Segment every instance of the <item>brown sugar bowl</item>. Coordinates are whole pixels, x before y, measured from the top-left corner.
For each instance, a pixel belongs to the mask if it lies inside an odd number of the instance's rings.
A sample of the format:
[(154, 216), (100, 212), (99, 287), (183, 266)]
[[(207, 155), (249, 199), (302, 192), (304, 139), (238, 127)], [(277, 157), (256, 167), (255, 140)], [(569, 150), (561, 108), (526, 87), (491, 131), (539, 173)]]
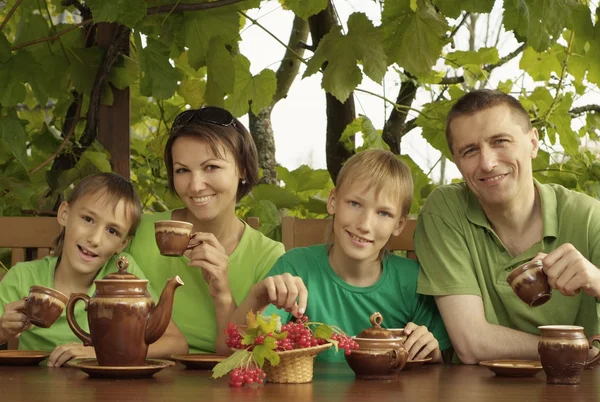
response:
[(370, 320), (372, 327), (364, 330), (353, 338), (359, 346), (358, 350), (353, 350), (350, 355), (345, 355), (345, 359), (350, 367), (355, 373), (357, 379), (372, 380), (390, 380), (394, 378), (398, 372), (404, 368), (408, 358), (408, 353), (401, 339), (395, 336), (391, 331), (381, 328), (383, 318), (381, 314), (377, 312), (370, 315)]

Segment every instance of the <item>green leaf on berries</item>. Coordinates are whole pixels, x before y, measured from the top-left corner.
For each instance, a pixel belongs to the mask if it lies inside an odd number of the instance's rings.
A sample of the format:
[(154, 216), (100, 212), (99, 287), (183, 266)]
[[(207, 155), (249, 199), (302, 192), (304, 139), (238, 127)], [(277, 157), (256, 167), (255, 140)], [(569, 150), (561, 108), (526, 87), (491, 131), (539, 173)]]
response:
[(275, 332), (275, 331), (277, 324), (275, 320), (269, 319), (268, 321), (260, 315), (258, 313), (257, 318), (257, 323), (261, 331), (263, 331), (265, 335), (266, 334), (270, 333)]
[(329, 339), (328, 342), (332, 344), (333, 344), (334, 347), (336, 352), (337, 353), (339, 349), (339, 341), (331, 339)]
[(253, 345), (258, 332), (257, 329), (251, 329), (253, 330), (248, 330), (244, 335), (242, 339), (242, 345)]
[(272, 366), (278, 365), (280, 361), (279, 355), (275, 352), (276, 344), (274, 338), (266, 337), (264, 344), (255, 346), (252, 353), (254, 359), (259, 367), (262, 368), (264, 364), (265, 359), (269, 361)]
[(249, 311), (246, 316), (246, 321), (248, 329), (257, 328), (258, 326), (256, 318), (257, 314), (256, 315), (253, 311)]
[(288, 333), (286, 330), (285, 332), (277, 333), (278, 332), (273, 333), (273, 337), (277, 340), (282, 340), (287, 338)]
[(252, 357), (252, 353), (247, 350), (238, 350), (231, 355), (226, 359), (215, 366), (212, 371), (212, 378), (219, 378), (225, 375), (237, 367), (242, 366), (243, 363), (249, 361)]
[(329, 340), (333, 334), (334, 333), (333, 328), (325, 324), (320, 324), (315, 328), (314, 333), (314, 337), (318, 339), (318, 338), (322, 339)]

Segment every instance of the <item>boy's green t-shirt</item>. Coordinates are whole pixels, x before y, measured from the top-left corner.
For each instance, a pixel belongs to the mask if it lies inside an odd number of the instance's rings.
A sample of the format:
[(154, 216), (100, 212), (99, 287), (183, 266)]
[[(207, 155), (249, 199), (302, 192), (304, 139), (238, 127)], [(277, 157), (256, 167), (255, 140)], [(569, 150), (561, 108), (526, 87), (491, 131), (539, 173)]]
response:
[[(58, 257), (48, 256), (42, 259), (28, 262), (18, 263), (8, 271), (0, 282), (0, 317), (4, 312), (4, 305), (16, 301), (28, 296), (30, 287), (36, 285), (54, 288), (54, 274)], [(70, 343), (83, 343), (72, 331), (67, 322), (65, 309), (55, 323), (49, 328), (40, 328), (35, 326), (19, 335), (19, 350), (32, 350), (51, 351), (58, 346)], [(101, 279), (110, 273), (117, 272), (116, 260), (123, 255), (129, 260), (127, 271), (141, 279), (147, 279), (138, 266), (132, 256), (126, 253), (122, 253), (111, 258), (98, 272), (96, 279)], [(75, 307), (75, 316), (78, 323), (84, 331), (89, 332), (89, 324), (83, 302), (78, 301)], [(148, 291), (154, 301), (158, 300), (157, 296), (152, 287), (148, 283)], [(93, 283), (87, 293), (91, 297), (97, 288)]]
[[(339, 326), (347, 335), (354, 336), (363, 330), (372, 326), (369, 320), (371, 313), (380, 312), (383, 317), (382, 328), (402, 328), (409, 322), (426, 326), (438, 341), (441, 350), (445, 350), (451, 345), (442, 320), (432, 297), (416, 294), (417, 279), (419, 268), (416, 261), (394, 255), (384, 257), (382, 275), (374, 285), (367, 287), (358, 287), (348, 284), (337, 275), (329, 263), (327, 245), (318, 245), (309, 247), (292, 249), (280, 258), (270, 272), (269, 276), (289, 273), (302, 279), (308, 291), (308, 302), (305, 314), (310, 321)], [(344, 351), (336, 352), (331, 348), (325, 352), (320, 353), (317, 359), (329, 361), (344, 361)], [(291, 320), (291, 314), (270, 305), (262, 315), (278, 314), (282, 319), (282, 324)]]

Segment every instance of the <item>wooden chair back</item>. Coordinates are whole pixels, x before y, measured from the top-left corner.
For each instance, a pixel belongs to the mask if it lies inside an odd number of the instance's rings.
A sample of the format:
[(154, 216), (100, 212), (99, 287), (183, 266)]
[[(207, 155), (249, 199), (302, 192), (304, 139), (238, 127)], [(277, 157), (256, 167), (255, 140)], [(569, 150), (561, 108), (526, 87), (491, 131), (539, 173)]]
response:
[[(331, 230), (330, 223), (331, 219), (303, 219), (292, 217), (282, 217), (282, 241), (286, 250), (296, 247), (303, 247), (325, 243)], [(416, 219), (409, 219), (406, 224), (404, 229), (398, 236), (394, 236), (390, 239), (389, 248), (392, 251), (406, 251), (408, 257), (416, 260), (416, 255), (414, 251), (413, 235), (416, 225)]]

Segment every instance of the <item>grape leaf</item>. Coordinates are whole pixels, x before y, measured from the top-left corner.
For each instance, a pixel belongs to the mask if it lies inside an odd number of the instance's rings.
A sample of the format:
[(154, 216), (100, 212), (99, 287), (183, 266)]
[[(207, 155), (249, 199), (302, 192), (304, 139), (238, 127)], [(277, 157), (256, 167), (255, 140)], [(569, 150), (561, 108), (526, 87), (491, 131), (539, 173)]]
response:
[(70, 61), (69, 71), (75, 88), (82, 93), (89, 94), (92, 90), (97, 71), (101, 63), (103, 57), (104, 51), (96, 46), (91, 48), (73, 48), (68, 50)]
[(504, 24), (507, 30), (514, 30), (518, 40), (525, 41), (538, 52), (546, 50), (559, 36), (564, 27), (571, 24), (572, 13), (575, 9), (576, 2), (572, 0), (504, 0)]
[[(17, 46), (35, 40), (48, 37), (49, 35), (49, 28), (46, 19), (39, 14), (32, 14), (25, 18), (20, 18), (18, 23), (14, 41), (13, 41), (12, 46)], [(27, 47), (32, 51), (39, 51), (44, 49), (48, 45), (45, 43), (36, 43)]]
[(549, 131), (555, 131), (558, 136), (563, 147), (566, 153), (573, 156), (578, 154), (579, 140), (578, 136), (571, 128), (571, 119), (569, 112), (573, 101), (571, 93), (568, 93), (557, 101), (558, 104), (548, 118), (549, 127), (548, 128)]
[(354, 121), (347, 125), (342, 134), (339, 141), (343, 143), (346, 148), (352, 151), (354, 150), (354, 144), (351, 137), (360, 132), (364, 141), (363, 145), (357, 151), (372, 148), (389, 150), (389, 146), (384, 142), (381, 135), (381, 131), (376, 129), (369, 118), (363, 115), (359, 115)]
[(205, 95), (206, 102), (211, 105), (224, 106), (224, 95), (234, 91), (235, 69), (232, 57), (226, 47), (225, 43), (221, 37), (216, 37), (211, 40), (207, 55), (207, 83)]
[(243, 363), (249, 361), (251, 358), (252, 354), (250, 351), (243, 349), (245, 350), (238, 350), (236, 351), (226, 359), (216, 365), (212, 370), (212, 378), (216, 379), (221, 377), (225, 375), (235, 368), (243, 365)]
[(494, 64), (499, 61), (499, 56), (496, 48), (481, 48), (477, 51), (455, 51), (448, 54), (445, 58), (453, 64), (455, 68), (466, 65), (475, 65)]
[(292, 208), (301, 204), (302, 200), (299, 196), (284, 188), (272, 185), (260, 184), (253, 189), (253, 196), (258, 199), (263, 200), (268, 200), (274, 204), (278, 208)]
[(18, 119), (5, 117), (0, 119), (0, 140), (8, 149), (19, 163), (27, 170), (26, 141), (26, 134)]
[(3, 63), (7, 61), (11, 56), (11, 46), (6, 37), (1, 31), (0, 33), (0, 63)]
[(332, 335), (334, 334), (333, 328), (328, 325), (324, 324), (319, 324), (315, 329), (313, 335), (316, 338), (324, 339), (326, 340), (330, 340)]
[(285, 10), (286, 9), (291, 10), (294, 14), (303, 19), (307, 21), (309, 17), (318, 13), (326, 8), (329, 0), (278, 0)]
[(82, 158), (89, 160), (100, 172), (111, 172), (112, 170), (108, 156), (105, 152), (101, 152), (95, 151), (87, 150), (82, 154)]
[(201, 107), (205, 102), (204, 98), (204, 94), (206, 89), (206, 83), (204, 80), (192, 79), (184, 79), (180, 84), (177, 89), (177, 93), (182, 96), (186, 103), (190, 105), (191, 107), (196, 109)]
[(434, 0), (435, 5), (437, 6), (441, 13), (450, 18), (457, 18), (461, 13), (463, 11), (474, 13), (489, 13), (494, 6), (495, 0)]
[(362, 80), (362, 75), (357, 63), (362, 60), (364, 73), (376, 82), (381, 82), (386, 70), (386, 57), (381, 41), (382, 37), (380, 29), (373, 26), (372, 22), (363, 13), (353, 13), (348, 19), (348, 35), (343, 35), (339, 28), (333, 29), (322, 38), (314, 55), (309, 62), (303, 77), (310, 76), (318, 71), (324, 63), (329, 62), (323, 73), (322, 87), (337, 98), (341, 102), (345, 102), (350, 94)]
[(549, 80), (553, 71), (557, 76), (561, 73), (562, 67), (557, 57), (557, 52), (564, 52), (565, 49), (560, 45), (557, 44), (550, 49), (541, 53), (536, 52), (532, 47), (527, 47), (523, 52), (523, 54), (519, 63), (519, 67), (527, 72), (534, 80), (538, 81)]
[(260, 330), (264, 334), (266, 334), (274, 332), (277, 324), (275, 320), (266, 320), (259, 314), (257, 314), (257, 318), (256, 316), (258, 326)]
[(182, 78), (181, 72), (170, 64), (169, 59), (169, 50), (166, 45), (155, 39), (148, 37), (146, 47), (141, 50), (141, 39), (140, 44), (139, 58), (141, 70), (140, 93), (145, 96), (150, 96), (163, 99), (168, 99), (175, 93), (178, 83)]
[(85, 4), (90, 7), (95, 22), (117, 22), (127, 26), (133, 28), (135, 24), (145, 17), (147, 9), (146, 0), (86, 0)]
[(139, 74), (139, 66), (136, 60), (135, 60), (130, 57), (123, 55), (120, 63), (112, 68), (109, 73), (109, 81), (117, 88), (122, 90), (130, 86), (137, 81)]
[(184, 20), (185, 38), (185, 46), (189, 49), (189, 53), (188, 57), (190, 66), (195, 69), (204, 66), (208, 58), (207, 53), (211, 39), (220, 36), (227, 44), (231, 44), (239, 40), (240, 18), (235, 8), (229, 7), (224, 7), (193, 12), (186, 12)]
[(24, 84), (21, 82), (20, 71), (17, 67), (18, 62), (16, 57), (8, 58), (8, 61), (4, 63), (0, 63), (0, 88), (3, 88), (0, 92), (0, 104), (3, 106), (15, 106), (22, 102), (25, 98), (26, 92)]
[[(278, 365), (280, 361), (279, 355), (274, 351), (276, 347), (275, 339), (271, 338), (265, 338), (265, 343), (262, 345), (256, 345), (252, 351), (252, 355), (258, 366), (258, 367), (262, 368), (264, 364), (265, 359), (269, 361), (272, 366)], [(266, 342), (267, 339), (271, 339), (273, 342)]]
[(246, 315), (246, 321), (248, 329), (251, 329), (259, 327), (258, 326), (257, 318), (255, 313), (253, 311), (249, 311)]
[(388, 56), (388, 64), (396, 63), (414, 75), (427, 75), (432, 67), (436, 62), (444, 46), (448, 41), (446, 32), (450, 29), (444, 16), (438, 13), (428, 1), (422, 0), (417, 1), (418, 7), (416, 12), (411, 11), (409, 0), (385, 1), (382, 16), (382, 21), (385, 51)]
[(246, 57), (242, 55), (236, 55), (233, 60), (235, 69), (234, 91), (230, 94), (225, 103), (227, 109), (235, 116), (241, 116), (247, 113), (250, 107), (254, 115), (258, 115), (261, 110), (270, 104), (277, 89), (277, 79), (274, 71), (269, 69), (265, 69), (255, 76), (250, 73), (250, 63)]
[(449, 159), (453, 159), (449, 149), (445, 135), (445, 129), (446, 117), (454, 101), (440, 100), (440, 101), (424, 104), (422, 112), (417, 118), (416, 122), (418, 126), (422, 127), (422, 135), (428, 142), (431, 146), (440, 151), (443, 155)]

